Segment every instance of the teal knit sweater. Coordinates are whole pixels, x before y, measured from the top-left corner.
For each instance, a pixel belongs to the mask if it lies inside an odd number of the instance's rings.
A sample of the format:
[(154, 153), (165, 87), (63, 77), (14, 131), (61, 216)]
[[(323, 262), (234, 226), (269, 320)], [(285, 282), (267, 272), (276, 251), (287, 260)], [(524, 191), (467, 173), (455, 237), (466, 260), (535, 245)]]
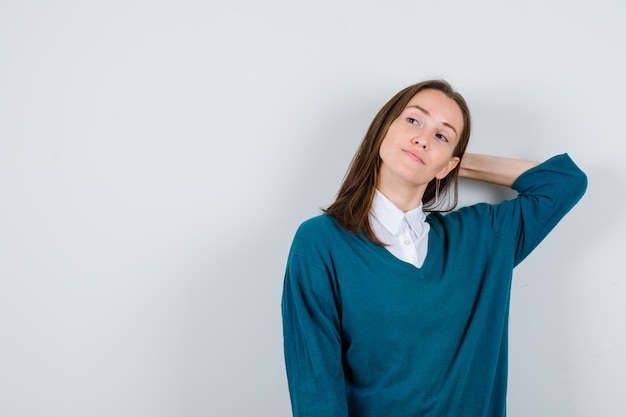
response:
[(543, 239), (584, 194), (588, 182), (585, 175), (565, 153), (555, 157), (521, 175), (511, 187), (519, 193), (516, 198), (496, 205), (482, 203), (458, 209), (446, 215), (432, 214), (426, 217), (430, 225), (427, 256), (421, 269), (399, 260), (386, 249), (363, 237), (348, 232), (327, 215), (320, 215), (303, 223), (295, 234), (286, 269), (282, 303), (285, 360), (294, 417), (411, 417), (415, 416), (460, 417), (505, 416), (506, 410), (508, 319), (512, 271)]

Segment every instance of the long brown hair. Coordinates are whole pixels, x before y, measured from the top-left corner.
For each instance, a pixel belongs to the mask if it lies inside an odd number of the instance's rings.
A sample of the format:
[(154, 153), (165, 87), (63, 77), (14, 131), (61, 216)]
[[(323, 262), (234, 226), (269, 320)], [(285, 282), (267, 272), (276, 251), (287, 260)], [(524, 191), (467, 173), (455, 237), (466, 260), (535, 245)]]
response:
[[(468, 144), (471, 130), (471, 120), (469, 108), (464, 98), (444, 80), (427, 80), (408, 87), (400, 91), (385, 104), (377, 114), (370, 125), (351, 163), (334, 202), (324, 211), (338, 221), (344, 228), (353, 233), (364, 233), (369, 239), (378, 244), (383, 244), (375, 235), (369, 222), (369, 213), (375, 193), (380, 165), (379, 151), (383, 140), (391, 124), (398, 118), (409, 102), (419, 92), (426, 89), (434, 89), (442, 92), (457, 103), (462, 113), (464, 124), (457, 144), (452, 155), (462, 159)], [(459, 163), (447, 176), (439, 181), (439, 199), (435, 202), (437, 183), (435, 178), (428, 184), (422, 200), (425, 211), (449, 211), (455, 208), (458, 202), (458, 175)], [(447, 207), (441, 208), (446, 201)]]

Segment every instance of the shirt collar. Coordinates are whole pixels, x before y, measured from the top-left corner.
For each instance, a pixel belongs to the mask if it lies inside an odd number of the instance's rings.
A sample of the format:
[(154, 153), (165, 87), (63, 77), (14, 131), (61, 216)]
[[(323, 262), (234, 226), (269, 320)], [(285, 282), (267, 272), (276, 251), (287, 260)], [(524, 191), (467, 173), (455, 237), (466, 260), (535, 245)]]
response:
[(423, 211), (423, 205), (421, 204), (416, 208), (405, 213), (396, 206), (383, 194), (376, 189), (370, 212), (391, 234), (396, 235), (400, 232), (402, 224), (405, 219), (411, 228), (415, 232), (417, 236), (421, 235), (424, 229), (424, 224), (426, 217)]

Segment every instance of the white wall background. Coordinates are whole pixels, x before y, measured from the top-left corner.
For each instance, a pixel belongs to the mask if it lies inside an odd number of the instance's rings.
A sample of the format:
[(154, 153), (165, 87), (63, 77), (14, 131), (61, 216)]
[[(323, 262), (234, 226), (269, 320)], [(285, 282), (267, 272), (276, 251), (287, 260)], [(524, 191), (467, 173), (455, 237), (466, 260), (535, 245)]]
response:
[[(626, 165), (624, 159), (626, 4), (619, 0), (527, 0), (523, 2), (471, 1), (366, 0), (301, 2), (282, 0), (224, 2), (184, 0), (132, 0), (86, 1), (3, 0), (0, 4), (0, 417), (136, 416), (289, 416), (290, 410), (283, 364), (280, 301), (284, 264), (296, 225), (331, 202), (358, 143), (378, 108), (402, 87), (429, 77), (445, 77), (465, 95), (473, 111), (475, 127), (470, 151), (542, 160), (567, 151), (589, 175), (589, 190), (580, 204), (516, 271), (511, 314), (509, 416), (623, 417), (626, 413), (626, 299), (624, 257)], [(497, 198), (502, 190), (464, 183), (463, 202)]]

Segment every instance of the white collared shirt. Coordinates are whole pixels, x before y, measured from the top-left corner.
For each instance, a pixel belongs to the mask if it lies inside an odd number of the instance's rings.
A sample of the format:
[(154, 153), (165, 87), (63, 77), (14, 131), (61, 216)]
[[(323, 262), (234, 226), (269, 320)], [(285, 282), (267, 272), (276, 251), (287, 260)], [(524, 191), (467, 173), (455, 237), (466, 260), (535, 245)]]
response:
[(387, 244), (386, 248), (396, 257), (417, 267), (421, 267), (426, 257), (428, 248), (428, 234), (430, 227), (426, 220), (422, 204), (416, 208), (405, 213), (396, 206), (378, 190), (376, 190), (369, 216), (371, 226), (375, 234), (382, 242)]

